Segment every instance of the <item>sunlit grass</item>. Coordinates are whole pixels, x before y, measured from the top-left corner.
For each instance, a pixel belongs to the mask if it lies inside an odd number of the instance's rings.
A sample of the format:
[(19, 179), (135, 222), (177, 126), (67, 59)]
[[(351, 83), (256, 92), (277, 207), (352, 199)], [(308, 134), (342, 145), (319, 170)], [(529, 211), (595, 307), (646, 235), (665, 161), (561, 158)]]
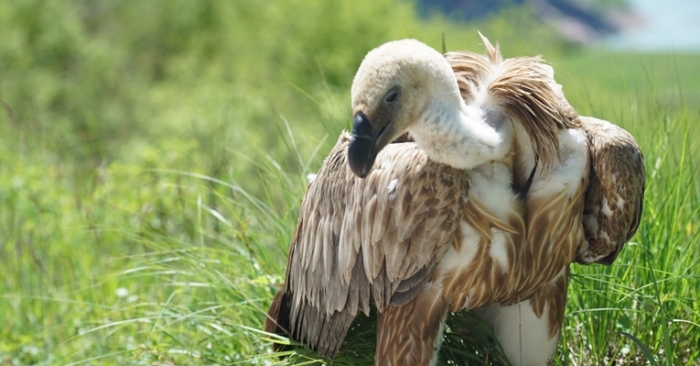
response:
[[(197, 56), (177, 53), (177, 40), (162, 40), (152, 33), (141, 45), (142, 30), (132, 29), (116, 42), (107, 28), (88, 36), (75, 30), (77, 11), (63, 17), (31, 47), (18, 42), (18, 24), (0, 42), (0, 222), (0, 365), (57, 365), (314, 364), (319, 356), (300, 347), (274, 354), (269, 344), (290, 341), (261, 331), (266, 309), (282, 282), (288, 249), (308, 175), (317, 169), (342, 128), (350, 127), (347, 88), (338, 89), (339, 79), (349, 81), (354, 70), (323, 66), (330, 62), (286, 40), (285, 47), (298, 53), (283, 64), (258, 64), (234, 83), (223, 50), (206, 70), (198, 70)], [(573, 265), (565, 323), (555, 364), (696, 364), (700, 356), (700, 167), (700, 59), (691, 55), (618, 55), (586, 51), (576, 54), (543, 56), (551, 61), (568, 98), (581, 114), (608, 119), (628, 129), (643, 147), (648, 178), (644, 212), (639, 231), (611, 267)], [(498, 345), (488, 344), (489, 330), (474, 331), (475, 322), (451, 316), (440, 364), (498, 364)], [(374, 346), (373, 317), (358, 319), (334, 365), (364, 365), (372, 362)], [(247, 39), (207, 30), (189, 42), (199, 47), (219, 38), (255, 45), (272, 60), (279, 41), (268, 35)], [(356, 62), (374, 41), (422, 32), (438, 41), (445, 27), (436, 21), (429, 26), (379, 31), (367, 36)], [(503, 50), (509, 57), (534, 47), (520, 42), (504, 22), (491, 24), (490, 38), (501, 40)], [(447, 33), (447, 47), (478, 49), (476, 34)], [(21, 14), (38, 30), (53, 19), (26, 2)], [(258, 59), (255, 46), (229, 66), (239, 71)], [(179, 27), (177, 21), (198, 23), (177, 11), (161, 22)], [(281, 82), (269, 75), (280, 67), (289, 77)], [(116, 12), (148, 14), (125, 5)], [(400, 15), (414, 23), (410, 10), (402, 8)], [(313, 31), (303, 39), (324, 43)], [(96, 20), (112, 19), (96, 10)], [(261, 84), (250, 85), (253, 76), (263, 79)], [(263, 15), (251, 14), (251, 25)], [(155, 57), (156, 50), (173, 53)], [(0, 20), (10, 17), (3, 7)], [(271, 14), (279, 21), (288, 14)], [(149, 22), (143, 29), (160, 29)], [(33, 19), (35, 12), (47, 19)]]
[[(320, 153), (310, 161), (298, 156), (296, 173), (289, 173), (272, 157), (258, 151), (260, 158), (247, 157), (255, 161), (260, 194), (251, 194), (235, 182), (196, 173), (117, 166), (102, 172), (101, 181), (79, 209), (71, 192), (61, 185), (34, 187), (39, 191), (53, 188), (55, 197), (70, 215), (62, 219), (77, 221), (72, 226), (56, 224), (67, 231), (58, 237), (67, 241), (56, 256), (44, 256), (45, 246), (38, 247), (17, 228), (8, 241), (17, 252), (19, 261), (7, 263), (2, 269), (5, 286), (19, 286), (20, 292), (6, 293), (2, 297), (6, 328), (2, 352), (16, 364), (46, 363), (184, 364), (195, 363), (302, 363), (315, 361), (318, 357), (302, 348), (277, 354), (271, 353), (270, 342), (288, 342), (260, 331), (270, 300), (281, 284), (286, 254), (295, 223), (299, 201), (304, 191), (306, 175), (319, 165)], [(662, 141), (641, 139), (649, 174), (644, 216), (639, 231), (612, 267), (573, 265), (567, 313), (557, 359), (563, 364), (603, 364), (617, 361), (627, 363), (691, 364), (700, 356), (694, 344), (700, 339), (698, 307), (698, 232), (697, 151), (688, 147), (697, 131), (686, 114), (679, 114), (660, 126)], [(474, 344), (465, 344), (459, 335), (464, 326), (452, 319), (441, 363), (455, 356), (470, 364), (497, 360), (498, 349), (484, 349), (487, 337), (470, 338)], [(338, 358), (332, 364), (357, 365), (371, 362), (374, 335), (371, 317), (357, 324)], [(16, 223), (41, 222), (41, 209), (54, 200), (28, 199), (37, 211), (6, 206), (13, 217), (26, 217)], [(101, 263), (102, 270), (83, 278), (95, 261)], [(119, 242), (128, 243), (130, 253), (109, 248)], [(39, 331), (24, 335), (9, 330), (34, 329)], [(294, 149), (292, 130), (283, 138)], [(30, 188), (15, 194), (36, 194)], [(87, 244), (82, 250), (71, 242)], [(99, 215), (105, 222), (89, 220)], [(60, 229), (44, 226), (50, 233)]]

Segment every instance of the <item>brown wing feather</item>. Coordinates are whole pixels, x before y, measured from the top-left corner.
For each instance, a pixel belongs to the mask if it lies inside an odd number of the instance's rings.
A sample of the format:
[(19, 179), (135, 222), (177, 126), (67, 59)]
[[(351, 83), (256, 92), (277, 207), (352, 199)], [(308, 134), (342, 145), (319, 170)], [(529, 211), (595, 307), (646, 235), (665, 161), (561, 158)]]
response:
[(422, 291), (409, 302), (402, 306), (391, 306), (378, 315), (377, 336), (377, 345), (375, 359), (375, 365), (429, 365), (437, 357), (435, 353), (440, 343), (441, 329), (448, 305), (437, 289), (432, 289), (427, 291)]
[(590, 179), (586, 194), (583, 221), (586, 234), (587, 246), (576, 259), (580, 263), (598, 263), (609, 265), (614, 261), (624, 245), (635, 233), (639, 225), (642, 210), (646, 176), (643, 161), (643, 154), (633, 137), (623, 129), (609, 122), (591, 117), (580, 117), (582, 129), (588, 134), (591, 160)]
[(417, 289), (426, 281), (456, 235), (464, 198), (469, 190), (465, 173), (430, 161), (424, 152), (411, 142), (390, 144), (377, 155), (375, 167), (365, 179), (357, 178), (348, 167), (346, 159), (350, 136), (344, 133), (309, 187), (302, 202), (298, 224), (291, 246), (283, 295), (278, 295), (269, 312), (268, 331), (283, 331), (327, 357), (332, 357), (338, 350), (352, 321), (359, 311), (368, 312), (371, 303), (381, 312), (389, 305), (405, 304), (414, 297)]
[(468, 103), (474, 98), (474, 92), (488, 75), (497, 75), (496, 79), (491, 81), (488, 87), (489, 93), (508, 114), (518, 120), (527, 132), (534, 150), (541, 160), (543, 166), (546, 170), (560, 158), (558, 135), (559, 129), (576, 127), (575, 112), (565, 99), (560, 89), (554, 87), (553, 70), (539, 57), (518, 57), (504, 60), (497, 45), (495, 48), (483, 35), (481, 37), (486, 49), (486, 56), (470, 52), (451, 52), (445, 55), (455, 74), (462, 98)]

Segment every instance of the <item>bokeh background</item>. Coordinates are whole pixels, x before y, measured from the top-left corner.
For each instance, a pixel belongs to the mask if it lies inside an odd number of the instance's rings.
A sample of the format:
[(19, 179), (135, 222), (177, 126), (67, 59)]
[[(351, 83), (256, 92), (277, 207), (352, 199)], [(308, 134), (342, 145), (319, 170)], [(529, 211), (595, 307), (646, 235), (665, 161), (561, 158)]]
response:
[[(412, 37), (439, 49), (482, 51), (477, 30), (499, 44), (506, 57), (541, 54), (552, 64), (570, 102), (581, 113), (611, 120), (632, 132), (644, 148), (649, 179), (645, 216), (639, 232), (612, 268), (574, 266), (564, 332), (555, 364), (693, 364), (698, 361), (700, 310), (698, 305), (700, 188), (698, 151), (700, 138), (700, 3), (696, 1), (610, 0), (365, 0), (343, 1), (284, 0), (1, 0), (0, 5), (0, 365), (134, 364), (143, 365), (299, 363), (316, 359), (312, 352), (296, 350), (286, 362), (270, 356), (270, 336), (259, 332), (268, 305), (282, 278), (288, 247), (308, 174), (316, 170), (341, 130), (350, 128), (349, 89), (355, 71), (367, 51), (388, 40)], [(452, 337), (449, 350), (462, 364), (495, 363), (477, 349), (460, 355), (461, 340)], [(368, 349), (348, 347), (335, 364), (364, 364), (371, 359), (371, 341)]]

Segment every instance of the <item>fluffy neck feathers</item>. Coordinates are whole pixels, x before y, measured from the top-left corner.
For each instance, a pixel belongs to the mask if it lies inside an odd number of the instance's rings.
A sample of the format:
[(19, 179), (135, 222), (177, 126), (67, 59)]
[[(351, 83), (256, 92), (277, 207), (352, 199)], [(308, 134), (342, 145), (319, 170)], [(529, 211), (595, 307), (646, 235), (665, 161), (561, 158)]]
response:
[(503, 159), (511, 149), (512, 132), (509, 124), (504, 124), (498, 113), (490, 113), (477, 105), (468, 105), (460, 99), (456, 101), (446, 102), (435, 99), (426, 110), (411, 130), (416, 142), (427, 154), (433, 160), (460, 169), (470, 169), (490, 161)]

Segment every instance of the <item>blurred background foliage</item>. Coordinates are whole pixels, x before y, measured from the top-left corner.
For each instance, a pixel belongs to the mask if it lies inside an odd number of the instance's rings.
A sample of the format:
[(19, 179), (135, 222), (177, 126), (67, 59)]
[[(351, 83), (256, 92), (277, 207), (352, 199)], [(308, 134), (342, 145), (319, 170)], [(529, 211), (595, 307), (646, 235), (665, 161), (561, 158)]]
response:
[[(1, 95), (5, 109), (3, 135), (20, 134), (32, 137), (13, 142), (13, 147), (36, 148), (55, 154), (56, 158), (95, 163), (133, 152), (134, 146), (154, 138), (211, 135), (230, 134), (218, 141), (233, 147), (243, 141), (274, 150), (278, 134), (274, 126), (283, 118), (294, 120), (307, 118), (310, 113), (338, 119), (347, 109), (347, 93), (353, 74), (366, 51), (390, 39), (416, 37), (440, 49), (443, 32), (449, 49), (472, 48), (477, 44), (474, 25), (469, 27), (448, 21), (436, 14), (420, 20), (412, 3), (403, 1), (319, 2), (303, 0), (258, 2), (250, 0), (230, 1), (90, 1), (24, 0), (4, 2), (1, 8), (2, 43), (0, 47)], [(495, 39), (511, 44), (508, 53), (548, 53), (563, 45), (545, 27), (533, 22), (527, 8), (517, 8), (480, 28)], [(222, 111), (230, 114), (213, 119), (224, 119), (233, 129), (211, 122), (211, 110)], [(511, 41), (521, 38), (534, 40), (528, 44)], [(248, 126), (253, 128), (252, 134), (242, 138)], [(316, 123), (309, 123), (309, 132), (317, 128)], [(333, 100), (334, 106), (326, 106), (328, 100)]]
[[(697, 69), (698, 56), (654, 55), (642, 62), (634, 55), (608, 55), (565, 40), (539, 19), (530, 2), (517, 2), (470, 23), (403, 0), (324, 1), (306, 0), (161, 0), (139, 1), (93, 0), (9, 0), (0, 2), (0, 365), (91, 363), (176, 364), (171, 347), (182, 348), (184, 360), (202, 360), (185, 345), (194, 341), (210, 363), (231, 363), (265, 351), (265, 342), (249, 342), (252, 333), (238, 325), (259, 326), (264, 309), (279, 281), (307, 174), (314, 171), (342, 128), (350, 128), (349, 89), (355, 71), (367, 51), (388, 40), (412, 37), (441, 50), (443, 37), (447, 50), (481, 50), (476, 30), (501, 43), (505, 57), (541, 54), (552, 61), (573, 105), (583, 112), (626, 123), (636, 133), (654, 138), (650, 127), (657, 117), (669, 126), (679, 114), (695, 117), (700, 97), (700, 73), (686, 72)], [(222, 304), (225, 315), (192, 322), (170, 321), (195, 318), (202, 304)], [(228, 329), (225, 338), (202, 331), (201, 324)], [(697, 220), (679, 228), (696, 240)], [(182, 282), (197, 272), (202, 286)], [(169, 262), (188, 262), (190, 267), (173, 267)]]

